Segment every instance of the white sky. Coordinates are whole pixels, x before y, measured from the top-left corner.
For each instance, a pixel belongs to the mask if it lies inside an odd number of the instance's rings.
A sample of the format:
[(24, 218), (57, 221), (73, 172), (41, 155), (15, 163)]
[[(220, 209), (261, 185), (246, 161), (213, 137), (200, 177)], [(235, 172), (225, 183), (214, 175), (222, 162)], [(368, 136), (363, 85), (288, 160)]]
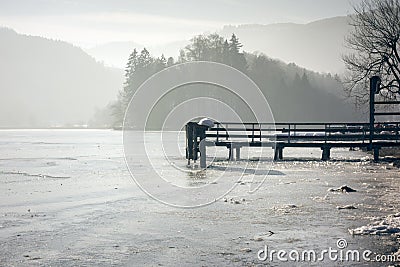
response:
[(228, 24), (267, 24), (281, 22), (305, 23), (319, 19), (350, 14), (352, 10), (352, 3), (356, 3), (361, 0), (242, 0), (206, 0), (200, 1), (182, 0), (39, 0), (0, 0), (0, 26), (12, 28), (20, 33), (40, 36), (67, 41), (80, 46), (89, 47), (109, 42), (122, 41), (131, 41), (146, 45), (155, 45), (188, 39), (197, 34), (216, 31)]

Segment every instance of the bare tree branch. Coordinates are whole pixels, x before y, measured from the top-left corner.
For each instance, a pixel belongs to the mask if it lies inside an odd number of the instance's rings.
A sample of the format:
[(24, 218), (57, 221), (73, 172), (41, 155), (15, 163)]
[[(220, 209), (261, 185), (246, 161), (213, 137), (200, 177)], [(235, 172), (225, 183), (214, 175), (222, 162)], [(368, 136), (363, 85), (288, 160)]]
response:
[(363, 0), (359, 5), (354, 7), (355, 16), (353, 14), (351, 23), (353, 30), (350, 35), (346, 40), (346, 45), (353, 51), (349, 54), (342, 57), (349, 74), (344, 79), (345, 89), (349, 96), (355, 98), (357, 104), (362, 104), (368, 101), (368, 81), (371, 76), (375, 75), (379, 75), (382, 81), (381, 86), (384, 90), (384, 97), (393, 99), (400, 98), (400, 58), (399, 54), (400, 40), (400, 0)]

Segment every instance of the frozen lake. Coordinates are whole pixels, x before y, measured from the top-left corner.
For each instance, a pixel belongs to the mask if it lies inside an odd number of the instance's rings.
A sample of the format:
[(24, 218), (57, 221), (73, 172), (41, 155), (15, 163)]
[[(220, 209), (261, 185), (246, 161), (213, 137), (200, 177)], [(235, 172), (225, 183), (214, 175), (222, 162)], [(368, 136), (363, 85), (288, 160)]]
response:
[[(377, 164), (370, 162), (371, 156), (361, 151), (349, 151), (345, 149), (333, 149), (331, 153), (332, 161), (320, 162), (321, 149), (285, 148), (284, 157), (286, 161), (270, 163), (268, 159), (234, 162), (228, 174), (229, 178), (237, 182), (237, 186), (225, 196), (218, 199), (214, 203), (199, 208), (185, 209), (164, 205), (145, 194), (135, 183), (126, 166), (123, 153), (122, 132), (107, 130), (0, 130), (0, 266), (118, 266), (122, 265), (133, 266), (215, 266), (294, 265), (276, 260), (272, 262), (259, 261), (257, 253), (267, 245), (271, 249), (299, 250), (312, 249), (321, 251), (330, 247), (336, 248), (337, 239), (345, 238), (350, 249), (368, 249), (376, 253), (389, 253), (398, 250), (398, 242), (391, 236), (351, 236), (348, 230), (367, 224), (377, 216), (398, 212), (399, 170), (386, 163)], [(146, 136), (149, 148), (155, 156), (151, 166), (144, 164), (139, 157), (134, 159), (135, 165), (131, 170), (133, 174), (151, 180), (149, 168), (159, 170), (169, 183), (187, 187), (209, 186), (209, 192), (226, 181), (214, 179), (229, 165), (223, 156), (228, 154), (224, 149), (217, 151), (217, 159), (207, 171), (201, 173), (166, 171), (171, 163), (160, 154), (157, 134), (151, 133)], [(247, 193), (253, 177), (261, 179), (269, 173), (259, 190), (252, 194)], [(328, 188), (336, 188), (345, 184), (356, 189), (353, 193), (328, 192)], [(171, 156), (175, 167), (186, 169), (186, 160), (177, 154)], [(339, 264), (347, 266), (380, 266), (380, 264), (363, 261)], [(338, 210), (337, 206), (352, 205), (358, 209)], [(326, 260), (324, 266), (338, 266), (338, 262)], [(295, 264), (309, 266), (308, 261)], [(169, 196), (178, 199), (183, 196)]]

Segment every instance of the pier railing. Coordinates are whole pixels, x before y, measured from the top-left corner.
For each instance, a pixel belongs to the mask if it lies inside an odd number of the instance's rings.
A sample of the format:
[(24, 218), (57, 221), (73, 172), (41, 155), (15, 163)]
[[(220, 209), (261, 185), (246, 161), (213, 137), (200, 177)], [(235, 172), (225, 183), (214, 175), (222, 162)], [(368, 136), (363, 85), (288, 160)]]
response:
[(206, 133), (206, 138), (213, 138), (215, 142), (238, 141), (245, 141), (250, 143), (276, 141), (283, 141), (289, 143), (293, 142), (316, 141), (330, 142), (331, 141), (342, 141), (365, 142), (369, 140), (371, 131), (373, 131), (373, 140), (392, 140), (399, 141), (400, 126), (400, 122), (381, 123), (370, 130), (370, 123), (233, 123), (228, 122), (224, 123), (216, 123), (214, 127), (208, 129)]

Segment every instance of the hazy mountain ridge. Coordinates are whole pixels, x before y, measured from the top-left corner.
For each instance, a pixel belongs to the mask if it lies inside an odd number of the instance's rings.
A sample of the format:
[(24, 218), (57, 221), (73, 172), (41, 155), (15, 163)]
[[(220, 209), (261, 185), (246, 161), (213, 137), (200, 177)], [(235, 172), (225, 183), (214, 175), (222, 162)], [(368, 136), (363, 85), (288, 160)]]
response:
[[(243, 49), (248, 52), (261, 52), (272, 58), (279, 59), (287, 63), (294, 63), (302, 67), (313, 70), (318, 72), (343, 73), (345, 67), (340, 57), (348, 51), (344, 44), (345, 37), (351, 29), (349, 16), (341, 16), (314, 21), (306, 24), (287, 23), (261, 24), (225, 25), (218, 33), (227, 38), (231, 36), (232, 32), (236, 34), (244, 45)], [(107, 65), (123, 68), (130, 52), (135, 48), (142, 49), (145, 45), (132, 42), (112, 42), (84, 50)], [(162, 45), (145, 46), (153, 55), (160, 56), (163, 52), (166, 57), (171, 56), (176, 58), (179, 53), (179, 49), (188, 44), (189, 40), (184, 40)]]
[(283, 23), (263, 25), (257, 24), (250, 24), (234, 26), (232, 25), (225, 26), (220, 33), (223, 37), (228, 37), (234, 32), (240, 39), (244, 45), (243, 49), (249, 52), (259, 51), (264, 53), (270, 57), (280, 59), (287, 63), (293, 62), (298, 65), (305, 68), (320, 72), (342, 73), (344, 70), (344, 65), (341, 59), (342, 54), (346, 53), (347, 49), (344, 45), (345, 38), (351, 29), (349, 16), (344, 16), (325, 19), (312, 22), (305, 24)]
[(93, 115), (96, 107), (102, 107), (115, 98), (123, 82), (123, 74), (121, 70), (104, 67), (80, 48), (62, 41), (57, 41), (35, 36), (30, 36), (19, 34), (10, 29), (0, 27), (0, 89), (2, 97), (0, 99), (0, 127), (38, 127), (61, 126), (76, 124), (86, 124)]

